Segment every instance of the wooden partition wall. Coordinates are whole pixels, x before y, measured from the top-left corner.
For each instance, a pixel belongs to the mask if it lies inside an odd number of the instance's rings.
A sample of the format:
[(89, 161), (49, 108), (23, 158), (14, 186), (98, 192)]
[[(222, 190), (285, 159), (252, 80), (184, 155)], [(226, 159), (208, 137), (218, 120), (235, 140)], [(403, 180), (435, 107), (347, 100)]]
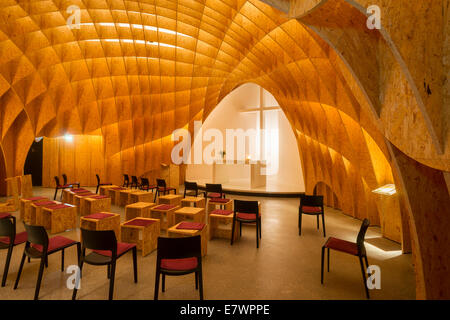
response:
[(105, 176), (105, 162), (103, 148), (102, 136), (86, 135), (76, 135), (69, 138), (64, 137), (52, 138), (44, 138), (43, 153), (43, 177), (42, 182), (44, 187), (55, 187), (55, 183), (54, 176), (58, 176), (62, 184), (62, 174), (66, 174), (68, 178), (69, 182), (80, 182), (81, 186), (96, 186), (97, 182), (95, 174), (99, 174), (101, 178)]

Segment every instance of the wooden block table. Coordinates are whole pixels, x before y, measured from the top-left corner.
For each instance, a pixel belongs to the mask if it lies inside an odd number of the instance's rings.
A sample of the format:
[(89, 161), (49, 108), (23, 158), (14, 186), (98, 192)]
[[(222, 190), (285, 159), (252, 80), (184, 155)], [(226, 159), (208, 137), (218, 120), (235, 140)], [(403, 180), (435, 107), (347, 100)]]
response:
[(172, 195), (168, 195), (160, 196), (159, 199), (159, 204), (164, 204), (180, 206), (182, 197), (181, 195), (176, 195), (170, 194)]
[(172, 214), (173, 220), (172, 225), (174, 225), (182, 221), (184, 221), (191, 220), (191, 221), (204, 223), (205, 221), (205, 209), (203, 208), (189, 207), (182, 207), (178, 209)]
[(87, 193), (79, 193), (74, 195), (72, 204), (76, 206), (77, 206), (77, 214), (81, 214), (81, 212), (84, 212), (85, 201), (83, 201), (83, 199), (94, 196), (96, 196), (96, 194), (88, 191)]
[(192, 203), (194, 207), (205, 208), (206, 200), (204, 197), (185, 197), (185, 198), (181, 200), (181, 206), (183, 207), (187, 207), (191, 206)]
[(74, 202), (74, 196), (76, 195), (90, 193), (90, 191), (86, 189), (82, 188), (77, 188), (79, 189), (63, 189), (62, 192), (62, 202), (65, 203), (73, 204)]
[[(234, 212), (230, 210), (226, 210), (216, 209), (211, 212), (208, 217), (209, 239), (210, 240), (213, 238), (223, 238), (231, 240), (232, 230), (232, 226), (233, 216)], [(237, 221), (235, 224), (235, 229), (234, 240), (237, 240), (239, 236), (239, 224)], [(220, 226), (230, 226), (227, 228), (220, 228)]]
[(111, 198), (104, 196), (97, 195), (95, 196), (91, 196), (86, 198), (82, 198), (81, 201), (85, 203), (82, 205), (83, 211), (79, 211), (82, 216), (89, 215), (94, 213), (103, 212), (107, 212), (111, 211)]
[(91, 230), (114, 230), (116, 237), (116, 239), (120, 240), (120, 214), (111, 213), (107, 212), (100, 212), (89, 215), (80, 217), (80, 228)]
[(154, 194), (150, 192), (144, 191), (135, 191), (137, 192), (130, 193), (129, 196), (129, 204), (131, 204), (139, 202), (143, 202), (152, 203), (154, 198)]
[(138, 202), (126, 206), (125, 208), (126, 220), (127, 221), (137, 217), (142, 217), (149, 218), (151, 217), (150, 213), (150, 209), (155, 206), (156, 206), (156, 204), (151, 202)]
[(137, 246), (137, 250), (142, 250), (142, 257), (147, 255), (157, 248), (157, 240), (160, 234), (160, 219), (143, 218), (139, 217), (126, 222), (121, 224), (121, 241), (128, 243), (135, 243)]
[(55, 204), (57, 205), (43, 207), (40, 213), (40, 218), (39, 215), (35, 218), (41, 222), (38, 224), (43, 226), (52, 234), (57, 233), (76, 228), (77, 221), (76, 220), (77, 218), (76, 207), (72, 205), (68, 204)]
[(201, 246), (202, 256), (205, 256), (207, 253), (207, 247), (208, 235), (207, 230), (208, 228), (206, 224), (194, 222), (180, 222), (167, 230), (168, 236), (171, 237), (184, 237), (200, 235), (201, 237)]
[(99, 194), (102, 195), (110, 196), (109, 191), (110, 189), (114, 188), (118, 188), (118, 186), (114, 185), (103, 185), (105, 186), (100, 186), (99, 189)]
[(161, 230), (166, 230), (172, 226), (173, 218), (173, 214), (176, 210), (180, 208), (179, 206), (164, 204), (163, 205), (159, 205), (155, 206), (150, 209), (151, 213), (151, 218), (159, 219), (160, 220), (160, 224)]
[(122, 187), (114, 187), (108, 189), (108, 194), (111, 199), (112, 204), (117, 205), (115, 206), (120, 206), (120, 192), (124, 190), (129, 190), (129, 189)]
[(32, 203), (30, 207), (29, 222), (27, 222), (31, 225), (41, 225), (39, 220), (38, 222), (38, 216), (40, 220), (40, 214), (44, 206), (50, 206), (58, 204), (60, 204), (59, 202), (48, 200), (50, 201), (44, 201)]
[(212, 198), (208, 200), (208, 214), (212, 212), (212, 211), (216, 209), (233, 210), (233, 200), (231, 199), (216, 198)]
[(123, 190), (119, 191), (119, 206), (124, 207), (129, 204), (130, 204), (130, 194), (133, 193), (137, 192), (137, 190), (129, 189), (125, 189), (127, 190)]
[(34, 197), (30, 198), (22, 198), (20, 201), (20, 219), (26, 222), (28, 224), (30, 220), (30, 216), (31, 204), (45, 201), (49, 202), (49, 199), (45, 197)]

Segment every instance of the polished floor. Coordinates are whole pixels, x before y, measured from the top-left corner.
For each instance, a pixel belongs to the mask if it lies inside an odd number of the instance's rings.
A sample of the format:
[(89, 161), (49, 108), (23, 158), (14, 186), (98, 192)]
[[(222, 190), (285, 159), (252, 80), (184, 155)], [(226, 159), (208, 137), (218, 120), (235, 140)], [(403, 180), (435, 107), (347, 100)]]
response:
[[(298, 235), (297, 221), (298, 217), (298, 199), (262, 198), (252, 198), (261, 201), (262, 211), (262, 240), (259, 249), (256, 248), (255, 231), (254, 226), (244, 226), (242, 238), (232, 246), (226, 239), (213, 239), (208, 244), (208, 253), (203, 262), (205, 299), (221, 299), (225, 300), (256, 299), (294, 300), (301, 299), (365, 299), (363, 284), (358, 258), (336, 252), (331, 252), (331, 268), (329, 273), (325, 273), (325, 284), (320, 284), (320, 264), (321, 248), (325, 241), (321, 230), (317, 231), (315, 217), (304, 215), (302, 236)], [(381, 272), (381, 289), (370, 290), (372, 299), (415, 299), (415, 281), (411, 255), (401, 255), (400, 245), (381, 237), (379, 227), (370, 227), (366, 236), (366, 246), (370, 265), (379, 265)], [(144, 257), (138, 255), (138, 284), (133, 283), (132, 256), (128, 254), (119, 259), (117, 266), (114, 298), (135, 300), (142, 299), (153, 299), (155, 276), (156, 251)], [(33, 299), (39, 264), (37, 260), (25, 265), (18, 289), (13, 291), (13, 287), (24, 245), (15, 247), (6, 286), (0, 289), (0, 299)], [(51, 299), (58, 300), (71, 299), (72, 291), (67, 288), (66, 284), (69, 274), (60, 271), (60, 253), (49, 256), (49, 267), (45, 270), (39, 299)], [(86, 265), (77, 298), (82, 300), (107, 299), (109, 282), (106, 273), (106, 268)], [(327, 235), (354, 241), (361, 222), (328, 207), (325, 214)], [(166, 277), (166, 292), (158, 294), (161, 300), (180, 299), (198, 299), (198, 291), (195, 290), (193, 274), (179, 277)], [(66, 252), (66, 267), (76, 263), (76, 248), (68, 248)], [(53, 197), (53, 189), (35, 188), (34, 194)], [(79, 229), (59, 234), (74, 239), (79, 239)], [(7, 250), (1, 250), (0, 255), (0, 274), (3, 274), (3, 268)], [(122, 214), (124, 220), (124, 209), (113, 206), (111, 211)], [(17, 231), (23, 231), (23, 225), (19, 222)]]

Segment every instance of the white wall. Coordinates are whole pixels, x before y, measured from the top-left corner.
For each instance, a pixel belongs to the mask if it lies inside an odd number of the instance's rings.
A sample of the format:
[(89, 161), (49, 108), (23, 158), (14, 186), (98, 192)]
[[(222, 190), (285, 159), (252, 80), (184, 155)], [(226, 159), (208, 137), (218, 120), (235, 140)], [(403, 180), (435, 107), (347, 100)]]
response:
[[(226, 129), (257, 129), (259, 121), (259, 114), (255, 112), (253, 113), (241, 113), (241, 109), (258, 108), (260, 104), (260, 88), (257, 84), (249, 83), (239, 87), (224, 98), (208, 117), (203, 124), (202, 128), (203, 132), (209, 129), (215, 128), (221, 131), (224, 137), (226, 137)], [(278, 148), (279, 152), (278, 157), (278, 174), (267, 177), (268, 187), (273, 186), (280, 186), (283, 190), (279, 191), (295, 191), (300, 192), (304, 191), (304, 182), (301, 168), (301, 164), (298, 152), (296, 139), (289, 123), (282, 110), (277, 111), (268, 111), (278, 113), (278, 123), (279, 135)], [(191, 164), (187, 166), (186, 176), (186, 180), (199, 181), (212, 179), (212, 165), (200, 164)], [(249, 179), (249, 173), (244, 166), (236, 166), (230, 172), (230, 181), (236, 180)], [(278, 104), (272, 95), (268, 92), (264, 90), (263, 99), (262, 103), (266, 106), (278, 106)], [(207, 145), (211, 142), (203, 142), (203, 150)], [(275, 122), (265, 120), (266, 124)], [(196, 141), (201, 137), (195, 137)]]

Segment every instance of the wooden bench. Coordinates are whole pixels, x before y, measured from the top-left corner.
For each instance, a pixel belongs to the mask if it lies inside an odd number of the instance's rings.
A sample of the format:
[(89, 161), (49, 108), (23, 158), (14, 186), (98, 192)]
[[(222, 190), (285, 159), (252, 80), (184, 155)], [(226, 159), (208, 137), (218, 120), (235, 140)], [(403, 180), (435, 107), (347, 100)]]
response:
[[(231, 241), (233, 216), (234, 212), (230, 210), (226, 210), (216, 209), (211, 212), (208, 217), (209, 239), (210, 240), (214, 238), (222, 238), (227, 239)], [(239, 236), (239, 224), (237, 221), (235, 224), (235, 229), (234, 240), (237, 240)], [(224, 226), (228, 226), (228, 228), (220, 228)]]
[(107, 212), (111, 211), (111, 198), (104, 196), (97, 195), (95, 196), (91, 196), (84, 198), (80, 200), (85, 203), (82, 206), (83, 210), (81, 212), (80, 210), (80, 215), (84, 216), (100, 212)]
[(183, 207), (187, 207), (191, 206), (192, 203), (194, 207), (206, 208), (206, 199), (203, 197), (190, 197), (188, 196), (181, 200), (181, 206)]
[(159, 199), (159, 204), (164, 204), (180, 206), (182, 197), (181, 195), (176, 195), (170, 194), (168, 195), (160, 196)]
[(145, 202), (152, 203), (154, 198), (154, 194), (150, 192), (144, 191), (135, 191), (137, 192), (130, 193), (129, 196), (129, 204), (131, 204), (139, 202)]
[(30, 216), (31, 204), (45, 201), (49, 201), (49, 199), (45, 197), (33, 197), (31, 198), (22, 198), (20, 201), (20, 219), (27, 223), (31, 222), (30, 221)]
[(115, 233), (117, 239), (120, 239), (120, 214), (113, 213), (107, 212), (99, 212), (93, 214), (80, 217), (80, 228), (91, 230), (113, 230)]
[(176, 210), (180, 208), (179, 206), (163, 204), (164, 205), (159, 205), (155, 206), (150, 209), (151, 213), (151, 218), (158, 219), (160, 220), (160, 224), (161, 230), (166, 230), (172, 226), (173, 224), (173, 214)]
[[(206, 224), (193, 222), (180, 222), (167, 230), (168, 236), (171, 237), (186, 237), (200, 235), (201, 237), (201, 246), (202, 256), (205, 256), (207, 253), (208, 231), (208, 227)], [(199, 229), (195, 229), (198, 225)]]
[(51, 233), (51, 234), (58, 233), (68, 230), (75, 229), (77, 223), (76, 219), (77, 219), (76, 207), (72, 205), (68, 204), (58, 204), (50, 206), (44, 206), (41, 211), (35, 219), (41, 221), (37, 224), (41, 225)]
[(126, 221), (128, 221), (134, 218), (139, 217), (151, 218), (150, 209), (155, 206), (156, 206), (156, 204), (151, 202), (138, 202), (126, 206), (125, 209)]
[(173, 223), (171, 224), (176, 224), (182, 221), (189, 221), (205, 223), (205, 209), (203, 208), (189, 207), (182, 207), (173, 212)]

